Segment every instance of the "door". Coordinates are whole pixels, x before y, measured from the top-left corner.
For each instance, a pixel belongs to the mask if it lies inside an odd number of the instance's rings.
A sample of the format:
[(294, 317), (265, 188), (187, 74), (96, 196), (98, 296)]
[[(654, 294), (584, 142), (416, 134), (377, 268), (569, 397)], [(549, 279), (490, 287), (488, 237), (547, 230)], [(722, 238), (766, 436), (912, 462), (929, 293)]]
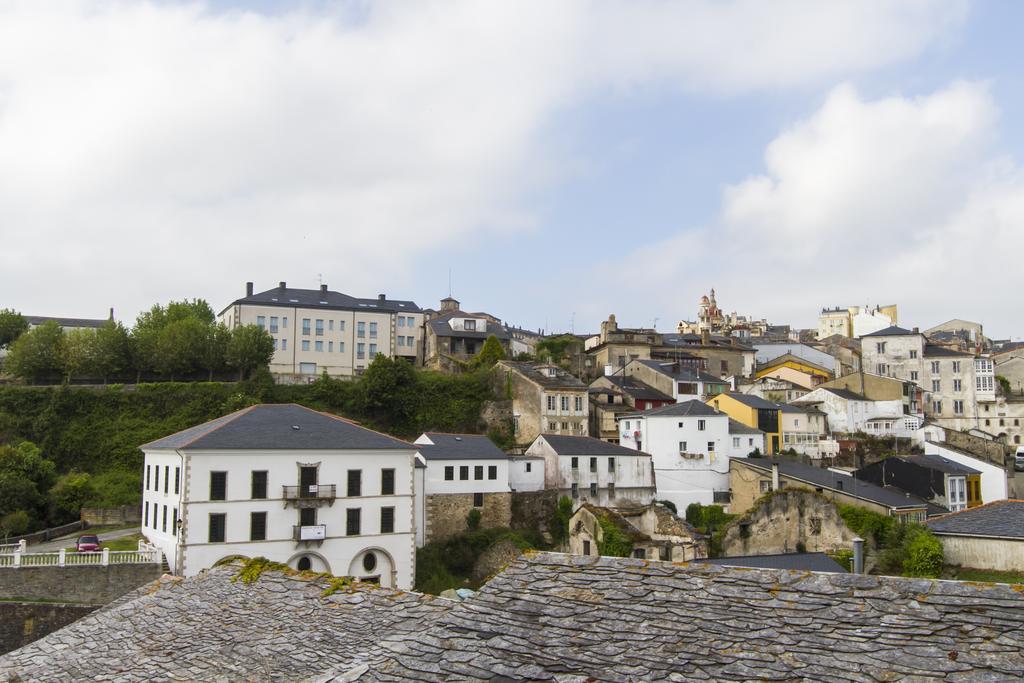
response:
[(315, 508), (300, 508), (300, 526), (316, 526), (317, 509)]
[(300, 467), (300, 497), (317, 497), (317, 490), (318, 468), (314, 467)]
[(771, 439), (772, 449), (772, 453), (778, 453), (779, 449), (779, 439), (778, 435), (773, 435)]

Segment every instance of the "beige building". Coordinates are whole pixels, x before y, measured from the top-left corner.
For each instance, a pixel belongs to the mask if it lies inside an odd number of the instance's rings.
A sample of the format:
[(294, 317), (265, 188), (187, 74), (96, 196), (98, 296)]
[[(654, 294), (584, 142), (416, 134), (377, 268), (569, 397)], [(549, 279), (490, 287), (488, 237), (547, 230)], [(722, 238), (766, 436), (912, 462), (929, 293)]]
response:
[(937, 517), (928, 521), (928, 528), (942, 543), (946, 562), (970, 568), (1020, 572), (1024, 570), (1024, 500), (1004, 500)]
[(416, 365), (422, 365), (423, 313), (414, 302), (388, 299), (383, 293), (375, 299), (361, 299), (330, 290), (324, 284), (317, 290), (290, 288), (283, 282), (273, 289), (253, 294), (253, 282), (246, 283), (246, 296), (233, 302), (220, 312), (219, 320), (230, 329), (242, 325), (256, 325), (268, 331), (274, 341), (275, 350), (269, 369), (279, 381), (310, 381), (325, 372), (330, 376), (343, 377), (360, 374), (378, 354), (395, 358), (403, 358)]
[(496, 392), (512, 400), (513, 430), (516, 443), (523, 446), (531, 444), (541, 434), (580, 436), (589, 436), (589, 410), (588, 387), (574, 376), (555, 365), (503, 360), (498, 362), (492, 371)]
[(818, 339), (824, 339), (834, 335), (857, 338), (870, 333), (898, 324), (897, 305), (859, 307), (861, 306), (827, 308), (823, 309), (819, 315), (818, 334)]
[(683, 562), (708, 557), (708, 541), (684, 520), (673, 514), (670, 510), (659, 504), (635, 507), (610, 508), (583, 503), (570, 520), (569, 553), (576, 555), (597, 556), (602, 554), (606, 526), (611, 525), (632, 545), (630, 556), (641, 559)]

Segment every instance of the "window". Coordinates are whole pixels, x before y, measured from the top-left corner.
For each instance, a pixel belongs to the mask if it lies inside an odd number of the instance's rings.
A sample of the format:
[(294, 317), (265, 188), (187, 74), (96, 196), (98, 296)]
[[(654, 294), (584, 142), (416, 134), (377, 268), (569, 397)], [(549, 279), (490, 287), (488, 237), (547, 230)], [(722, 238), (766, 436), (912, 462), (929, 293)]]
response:
[(266, 328), (266, 316), (258, 315), (257, 318), (256, 325), (262, 330)]
[(277, 316), (270, 316), (270, 323), (269, 330), (271, 334), (279, 332), (279, 326), (278, 324), (279, 320)]
[(560, 396), (560, 407), (563, 412), (569, 412), (569, 396)]
[(607, 462), (608, 466), (608, 472), (613, 474), (616, 470), (616, 464), (615, 457), (613, 456), (608, 458)]
[(476, 320), (463, 320), (463, 329), (466, 331), (476, 331)]
[(610, 482), (609, 482), (607, 486), (608, 488), (608, 494), (609, 498), (613, 500), (615, 495), (615, 484)]
[(939, 401), (933, 401), (933, 412), (937, 413), (941, 413), (942, 409), (942, 403), (939, 399)]
[(251, 499), (267, 499), (268, 471), (252, 471), (251, 476)]
[(146, 469), (146, 480), (145, 489), (150, 491), (151, 475), (151, 466), (147, 464)]
[(365, 322), (359, 321), (357, 324), (357, 337), (361, 338), (365, 338), (366, 335)]
[(698, 419), (698, 430), (703, 432), (706, 428), (706, 421), (702, 419)]
[(454, 480), (454, 466), (444, 466), (444, 478), (446, 481), (450, 481)]
[(680, 421), (679, 423), (678, 421), (678, 428), (683, 428), (684, 426), (684, 422)]
[(404, 346), (405, 339), (404, 336), (397, 336), (397, 341), (396, 345), (399, 346)]
[(310, 351), (310, 341), (308, 340), (302, 340), (301, 343), (301, 350), (304, 351)]
[(497, 480), (497, 465), (488, 466), (488, 480)]
[(394, 533), (394, 519), (395, 507), (382, 507), (380, 511), (380, 533)]
[(414, 338), (411, 336), (407, 336), (406, 339), (407, 342), (407, 346), (411, 347), (414, 346)]
[(483, 480), (484, 476), (484, 467), (480, 465), (476, 465), (478, 466), (474, 466), (474, 480)]
[(916, 359), (918, 358), (918, 354), (917, 350), (910, 350), (909, 353), (909, 358), (912, 359)]
[(729, 365), (728, 361), (724, 360), (722, 360), (720, 364), (722, 374), (725, 374), (729, 372)]
[(876, 368), (877, 372), (876, 374), (885, 376), (888, 372), (888, 366), (883, 363), (879, 363)]
[(369, 335), (371, 339), (376, 339), (378, 330), (378, 322), (369, 322)]
[(469, 466), (460, 466), (459, 471), (460, 476), (460, 480), (469, 480)]
[(347, 496), (352, 497), (356, 497), (361, 496), (361, 470), (347, 470)]
[(357, 359), (365, 359), (365, 343), (359, 342), (357, 345)]
[(961, 361), (957, 360), (952, 362), (952, 369), (954, 373), (960, 373), (961, 371)]
[(483, 507), (484, 503), (484, 493), (473, 493), (473, 506), (477, 508)]
[(589, 472), (597, 472), (597, 457), (590, 457), (589, 464)]
[(638, 559), (645, 559), (646, 555), (645, 550), (638, 548), (633, 551), (633, 558)]
[(282, 317), (282, 328), (288, 329), (288, 318), (289, 317), (286, 316)]
[(310, 335), (310, 328), (311, 320), (303, 318), (302, 321), (302, 335)]
[(578, 458), (577, 456), (573, 456), (572, 458), (571, 456), (571, 469), (576, 470), (578, 469)]
[(588, 557), (591, 553), (590, 551), (591, 547), (590, 542), (589, 540), (584, 540), (583, 543), (583, 555), (588, 555)]
[(360, 535), (361, 510), (358, 508), (350, 508), (346, 510), (346, 535), (351, 536)]
[(332, 319), (328, 320), (328, 330), (330, 331), (334, 331), (334, 321), (335, 320)]
[(144, 526), (147, 527), (149, 526), (149, 512), (150, 508), (148, 503), (144, 503)]
[(321, 319), (316, 319), (315, 324), (315, 332), (316, 336), (323, 336), (324, 332), (324, 321)]
[(381, 495), (393, 495), (395, 492), (395, 469), (382, 469), (381, 474)]
[(333, 341), (329, 341), (328, 344), (328, 352), (333, 352), (334, 348), (334, 343)]
[(153, 490), (158, 493), (160, 486), (160, 468), (157, 464), (154, 468), (154, 486)]
[(579, 396), (574, 398), (574, 410), (577, 412), (583, 412), (583, 398)]
[(318, 352), (323, 352), (324, 349), (322, 340), (318, 340), (316, 341), (315, 342), (315, 351)]
[(918, 371), (910, 371), (910, 380), (915, 382), (918, 381), (918, 375), (919, 375)]
[(687, 442), (685, 441), (680, 441), (679, 444), (679, 452), (681, 453), (686, 452), (687, 446)]
[(941, 392), (941, 381), (937, 379), (933, 379), (931, 383), (932, 387), (932, 392)]
[(174, 489), (174, 493), (179, 495), (180, 491), (180, 467), (175, 466)]
[(532, 463), (528, 462), (526, 463), (525, 464), (525, 472), (529, 473), (530, 472), (531, 472), (532, 467)]
[(597, 491), (598, 487), (596, 482), (591, 482), (589, 486), (589, 492), (591, 497), (596, 497), (597, 495)]
[(338, 349), (339, 353), (345, 353), (345, 342), (343, 341), (339, 341), (338, 344)]
[(715, 448), (715, 443), (714, 441), (711, 441), (707, 442), (707, 449), (709, 453), (714, 452)]
[(226, 484), (227, 472), (220, 471), (210, 473), (210, 500), (226, 500)]
[(153, 503), (153, 523), (152, 528), (157, 530), (158, 524), (158, 511), (159, 507), (157, 503)]
[(877, 342), (876, 345), (877, 353), (882, 354), (884, 354), (886, 349), (886, 343), (884, 342)]
[(771, 481), (765, 480), (761, 480), (759, 483), (760, 493), (766, 493), (772, 491), (772, 486)]
[(220, 543), (225, 541), (226, 513), (211, 513), (209, 518), (208, 543)]
[(733, 437), (732, 441), (733, 443), (733, 447), (736, 448), (740, 447), (740, 438), (738, 437)]
[(931, 364), (931, 372), (934, 374), (938, 374), (940, 371), (940, 362), (938, 361), (932, 361)]
[(250, 541), (262, 541), (266, 540), (266, 530), (267, 512), (250, 512)]
[(571, 497), (574, 499), (578, 499), (579, 495), (578, 488), (578, 484), (576, 483), (572, 483), (571, 486)]
[(411, 315), (406, 318), (407, 322), (407, 326), (411, 328), (414, 327), (414, 319)]
[(404, 327), (405, 325), (405, 317), (403, 316), (398, 316), (397, 319), (397, 327)]
[(964, 412), (964, 400), (953, 400), (953, 411), (955, 414), (962, 415)]
[(172, 511), (171, 530), (172, 536), (177, 536), (178, 520), (178, 510), (175, 506)]
[(959, 379), (953, 379), (953, 391), (958, 393), (962, 391), (962, 381)]
[(369, 346), (369, 354), (371, 358), (376, 358), (378, 351), (377, 344), (371, 343)]
[(281, 346), (281, 350), (287, 350), (287, 339), (283, 338), (280, 341)]

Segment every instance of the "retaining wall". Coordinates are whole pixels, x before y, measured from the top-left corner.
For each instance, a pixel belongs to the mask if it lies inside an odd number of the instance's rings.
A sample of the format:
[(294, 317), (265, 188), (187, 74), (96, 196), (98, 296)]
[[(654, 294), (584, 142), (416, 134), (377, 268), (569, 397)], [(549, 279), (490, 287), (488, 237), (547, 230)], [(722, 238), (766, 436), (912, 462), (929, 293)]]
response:
[(101, 566), (95, 565), (58, 567), (54, 566), (34, 567), (0, 568), (0, 600), (44, 600), (90, 604), (106, 604), (144, 584), (159, 578), (163, 574), (161, 564), (151, 563)]
[(81, 618), (98, 609), (101, 605), (24, 602), (0, 602), (0, 655), (4, 654), (24, 646), (57, 630)]

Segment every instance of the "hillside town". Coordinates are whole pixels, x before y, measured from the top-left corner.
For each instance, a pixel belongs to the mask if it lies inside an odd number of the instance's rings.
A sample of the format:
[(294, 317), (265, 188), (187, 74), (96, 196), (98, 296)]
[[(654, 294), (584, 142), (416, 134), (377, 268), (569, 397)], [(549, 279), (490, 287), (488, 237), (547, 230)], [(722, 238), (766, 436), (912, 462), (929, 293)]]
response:
[[(247, 282), (244, 295), (224, 305), (211, 323), (229, 339), (241, 332), (267, 339), (262, 371), (279, 387), (365, 382), (381, 364), (397, 362), (409, 372), (481, 377), (488, 391), (471, 431), (455, 433), (429, 426), (416, 437), (383, 433), (346, 416), (291, 403), (255, 402), (138, 445), (141, 500), (121, 520), (136, 520), (137, 548), (86, 554), (35, 548), (48, 534), (8, 538), (0, 550), (0, 579), (37, 570), (43, 594), (69, 570), (126, 571), (108, 599), (130, 611), (125, 595), (155, 579), (176, 590), (216, 590), (225, 563), (300, 576), (333, 576), (409, 597), (435, 591), (444, 599), (474, 604), (509, 572), (547, 572), (561, 563), (629, 574), (641, 566), (603, 558), (691, 564), (709, 586), (739, 568), (820, 573), (1024, 581), (1024, 510), (1015, 473), (1024, 471), (1021, 420), (1024, 416), (1024, 344), (988, 338), (980, 324), (957, 318), (925, 329), (901, 326), (896, 305), (820, 309), (818, 329), (802, 329), (721, 311), (714, 289), (696, 299), (695, 321), (680, 321), (675, 331), (621, 326), (613, 313), (591, 334), (546, 334), (511, 326), (494, 314), (467, 310), (450, 295), (435, 309), (390, 297), (359, 298), (327, 288), (301, 289), (282, 283), (261, 292)], [(62, 629), (25, 627), (3, 646), (25, 648), (0, 659), (0, 675), (50, 678), (91, 671), (58, 656), (41, 668), (34, 652), (56, 648), (78, 628), (102, 639), (101, 610)], [(23, 330), (6, 347), (8, 362), (46, 329), (58, 329), (57, 339), (99, 334), (121, 324), (113, 320), (24, 318)], [(476, 537), (465, 576), (436, 558), (464, 545)], [(86, 364), (79, 371), (80, 391), (103, 389)], [(80, 530), (91, 520), (118, 512), (82, 509)], [(372, 672), (391, 670), (386, 657), (373, 656)], [(11, 388), (33, 380), (7, 372)], [(143, 318), (126, 338), (141, 338)], [(421, 665), (402, 659), (399, 670)], [(655, 581), (642, 570), (636, 581)]]

